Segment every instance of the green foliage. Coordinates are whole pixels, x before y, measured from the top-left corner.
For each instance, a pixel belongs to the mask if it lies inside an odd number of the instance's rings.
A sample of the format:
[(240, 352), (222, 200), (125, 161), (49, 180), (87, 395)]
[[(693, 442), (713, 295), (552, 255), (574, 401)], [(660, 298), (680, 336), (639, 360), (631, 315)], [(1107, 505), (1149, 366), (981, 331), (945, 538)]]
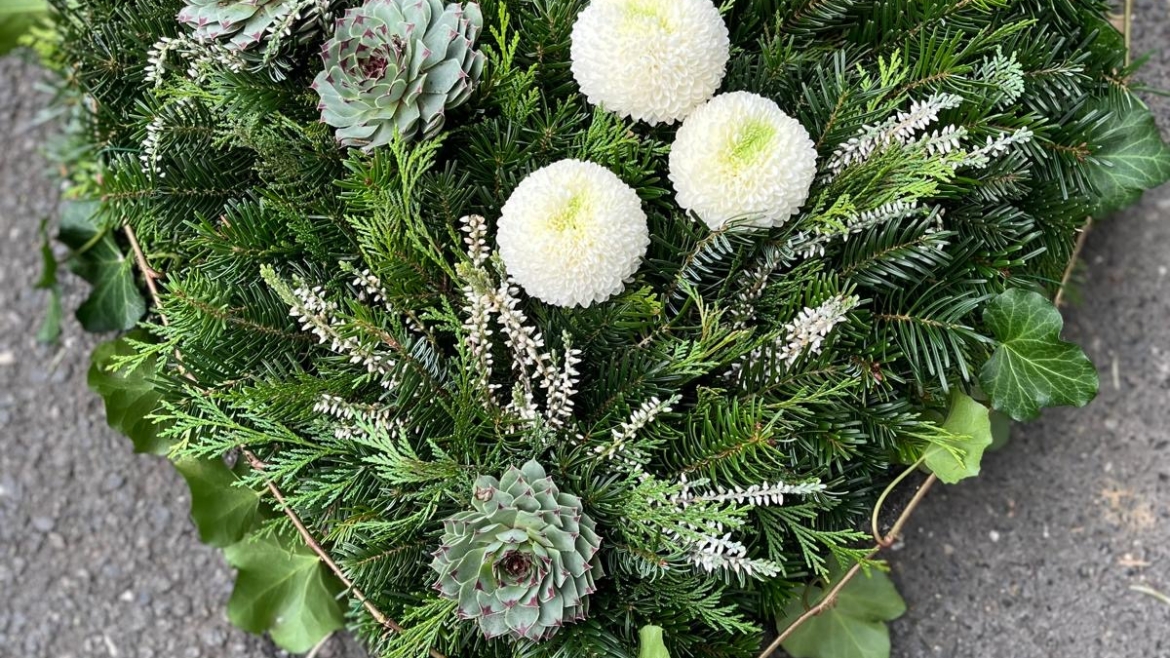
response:
[[(906, 610), (905, 603), (886, 574), (875, 569), (858, 575), (841, 589), (834, 604), (822, 613), (811, 618), (792, 633), (782, 646), (792, 658), (888, 658), (890, 654), (889, 630), (886, 623), (902, 616)], [(787, 608), (778, 629), (782, 632), (804, 612), (804, 602), (798, 598)], [(824, 587), (810, 587), (807, 598), (810, 605), (818, 604), (826, 591)], [(833, 584), (845, 571), (837, 567), (825, 587)]]
[(145, 301), (137, 286), (132, 261), (126, 258), (116, 242), (109, 228), (103, 228), (95, 222), (95, 213), (98, 209), (98, 202), (67, 201), (61, 215), (59, 239), (73, 250), (69, 263), (71, 270), (93, 286), (91, 293), (76, 311), (77, 318), (86, 331), (99, 332), (126, 330), (133, 328), (146, 312)]
[(1096, 396), (1099, 385), (1098, 372), (1079, 347), (1060, 339), (1063, 323), (1060, 313), (1049, 301), (1037, 293), (1020, 290), (1010, 290), (994, 298), (987, 306), (984, 320), (1000, 344), (981, 371), (981, 384), (991, 399), (994, 408), (1007, 414), (1016, 420), (1027, 420), (1037, 417), (1043, 407), (1067, 405), (1084, 406)]
[(638, 658), (671, 658), (663, 640), (663, 628), (651, 625), (647, 625), (639, 629), (639, 647)]
[(25, 33), (39, 22), (44, 19), (48, 12), (48, 0), (5, 0), (4, 4), (0, 6), (0, 55), (6, 54), (18, 45)]
[(1137, 201), (1144, 190), (1152, 188), (1170, 180), (1170, 148), (1162, 140), (1158, 127), (1148, 109), (1141, 101), (1127, 97), (1105, 106), (1119, 108), (1102, 127), (1097, 142), (1099, 146), (1092, 156), (1104, 165), (1092, 168), (1094, 186), (1099, 192), (1098, 202), (1092, 213), (1098, 217), (1108, 215)]
[(232, 622), (241, 628), (256, 633), (268, 632), (279, 646), (292, 653), (306, 653), (326, 636), (344, 626), (342, 612), (335, 598), (342, 588), (313, 552), (297, 539), (253, 536), (226, 548), (225, 553), (228, 562), (239, 571), (234, 590), (228, 603), (228, 615)]
[(944, 444), (931, 444), (924, 453), (924, 465), (944, 483), (951, 484), (979, 475), (983, 453), (993, 442), (992, 427), (989, 408), (963, 393), (955, 390), (951, 397), (951, 407), (941, 428), (951, 435)]
[[(296, 32), (273, 62), (231, 61), (190, 40), (175, 19), (182, 0), (59, 0), (57, 57), (86, 167), (83, 197), (101, 200), (73, 244), (102, 291), (105, 325), (128, 326), (142, 313), (129, 261), (116, 254), (122, 223), (133, 228), (152, 268), (164, 273), (153, 336), (119, 358), (125, 368), (146, 367), (161, 399), (159, 448), (213, 471), (195, 477), (211, 539), (224, 544), (245, 531), (255, 495), (271, 481), (369, 602), (408, 628), (392, 635), (353, 601), (347, 619), (377, 655), (412, 658), (432, 648), (461, 658), (636, 656), (643, 627), (658, 626), (673, 658), (755, 656), (762, 623), (792, 606), (809, 580), (865, 559), (868, 534), (860, 532), (894, 465), (928, 459), (951, 480), (973, 471), (988, 433), (984, 415), (962, 393), (982, 385), (995, 407), (1025, 418), (1047, 403), (1088, 401), (1091, 369), (1026, 290), (1051, 288), (1064, 271), (1089, 208), (1116, 206), (1161, 179), (1165, 151), (1129, 88), (1121, 41), (1095, 0), (777, 2), (754, 0), (725, 3), (734, 49), (724, 91), (748, 90), (770, 97), (809, 130), (821, 166), (802, 214), (772, 231), (708, 230), (676, 208), (665, 164), (675, 128), (634, 124), (586, 104), (569, 68), (569, 33), (584, 0), (484, 0), (481, 44), (488, 59), (478, 92), (448, 116), (437, 139), (392, 143), (366, 152), (339, 147), (310, 86), (320, 67), (319, 40)], [(499, 473), (534, 459), (597, 525), (603, 569), (585, 619), (538, 643), (487, 642), (433, 588), (432, 553), (440, 547), (444, 521), (465, 508), (478, 475)], [(646, 261), (622, 295), (586, 309), (551, 308), (512, 290), (494, 249), (494, 222), (514, 188), (533, 170), (568, 157), (598, 162), (638, 190), (654, 236)], [(341, 622), (332, 587), (282, 515), (228, 549), (242, 573), (231, 617), (252, 631), (269, 629), (284, 644), (301, 648)], [(790, 349), (802, 318), (822, 308), (844, 308), (816, 349)], [(863, 584), (851, 615), (835, 617), (880, 642), (885, 627), (859, 610), (869, 596)], [(266, 470), (226, 472), (214, 465), (245, 447), (258, 454)], [(933, 103), (938, 117), (898, 138), (892, 127), (922, 103)], [(869, 156), (844, 161), (850, 139), (881, 138)], [(895, 614), (888, 592), (877, 609)]]
[(253, 530), (260, 518), (260, 496), (256, 491), (241, 485), (240, 478), (219, 458), (199, 459), (187, 457), (175, 460), (174, 465), (187, 483), (191, 493), (191, 516), (197, 527), (202, 541), (213, 546), (225, 548), (241, 541)]
[(42, 262), (42, 273), (34, 287), (49, 291), (49, 301), (47, 305), (46, 312), (37, 336), (39, 341), (43, 343), (54, 343), (60, 336), (63, 311), (61, 300), (61, 289), (57, 277), (58, 265), (48, 230), (48, 219), (42, 220), (40, 229), (42, 242), (41, 250)]
[(88, 386), (103, 399), (108, 425), (131, 439), (137, 453), (166, 454), (172, 443), (161, 435), (160, 429), (151, 416), (159, 410), (162, 394), (154, 380), (157, 375), (153, 362), (145, 362), (131, 368), (120, 368), (116, 362), (119, 357), (129, 357), (137, 353), (134, 341), (150, 338), (146, 332), (136, 331), (121, 338), (103, 343), (95, 349), (88, 374)]

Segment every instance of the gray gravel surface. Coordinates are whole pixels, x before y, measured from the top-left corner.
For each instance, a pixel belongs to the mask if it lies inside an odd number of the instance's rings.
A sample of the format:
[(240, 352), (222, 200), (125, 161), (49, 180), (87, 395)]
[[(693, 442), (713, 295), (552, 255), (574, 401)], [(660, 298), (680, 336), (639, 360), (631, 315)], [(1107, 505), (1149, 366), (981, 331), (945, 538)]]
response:
[[(1170, 658), (1170, 605), (1131, 588), (1144, 586), (1170, 595), (1170, 185), (1147, 194), (1142, 203), (1094, 230), (1087, 240), (1076, 303), (1065, 310), (1067, 339), (1084, 346), (1101, 373), (1101, 396), (1088, 409), (1054, 409), (1034, 424), (1017, 427), (1007, 448), (984, 459), (981, 477), (955, 486), (936, 489), (914, 517), (901, 549), (892, 555), (895, 578), (909, 606), (909, 613), (892, 627), (895, 658)], [(1153, 54), (1140, 76), (1151, 86), (1170, 90), (1170, 8), (1164, 0), (1136, 2), (1134, 20), (1134, 51)], [(1170, 99), (1152, 96), (1148, 99), (1165, 136), (1170, 138)]]
[[(281, 655), (268, 642), (233, 628), (224, 615), (233, 577), (218, 551), (201, 545), (188, 516), (189, 497), (184, 482), (163, 459), (133, 455), (129, 441), (107, 428), (100, 400), (85, 387), (89, 354), (100, 338), (84, 333), (71, 316), (66, 319), (62, 343), (54, 348), (38, 345), (35, 336), (45, 305), (44, 293), (32, 289), (39, 272), (37, 224), (55, 211), (58, 193), (44, 173), (48, 166), (37, 153), (47, 133), (31, 123), (48, 98), (34, 89), (40, 77), (38, 69), (13, 57), (0, 58), (0, 658), (237, 658)], [(334, 637), (318, 656), (361, 656), (347, 640)], [(84, 294), (83, 284), (67, 276), (66, 308), (76, 308)]]
[[(1085, 252), (1083, 303), (1067, 310), (1067, 337), (1085, 346), (1102, 371), (1103, 393), (1089, 410), (1056, 410), (1037, 423), (1017, 429), (1007, 449), (986, 458), (982, 477), (934, 492), (918, 512), (900, 550), (892, 554), (895, 577), (908, 602), (909, 614), (893, 625), (895, 658), (1002, 658), (1170, 658), (1170, 606), (1130, 588), (1137, 584), (1170, 593), (1170, 187), (1149, 194), (1140, 206), (1093, 232)], [(0, 658), (180, 657), (233, 658), (281, 655), (270, 644), (232, 628), (223, 615), (232, 577), (219, 552), (201, 545), (187, 516), (188, 496), (183, 482), (163, 460), (132, 455), (128, 442), (107, 428), (99, 400), (84, 385), (89, 353), (99, 339), (84, 333), (68, 316), (61, 346), (40, 347), (34, 337), (44, 306), (43, 294), (31, 288), (39, 270), (36, 229), (39, 218), (53, 214), (58, 193), (42, 174), (47, 166), (36, 152), (46, 133), (30, 124), (46, 98), (35, 89), (38, 69), (10, 56), (0, 60), (0, 622)], [(1163, 1), (1137, 1), (1135, 50), (1150, 51), (1170, 45), (1170, 19)], [(1170, 89), (1170, 52), (1156, 53), (1143, 74), (1149, 83)], [(349, 641), (335, 637), (319, 656), (363, 656)], [(1164, 129), (1170, 128), (1170, 100), (1150, 99)], [(66, 307), (75, 309), (84, 291), (75, 281), (67, 280)]]

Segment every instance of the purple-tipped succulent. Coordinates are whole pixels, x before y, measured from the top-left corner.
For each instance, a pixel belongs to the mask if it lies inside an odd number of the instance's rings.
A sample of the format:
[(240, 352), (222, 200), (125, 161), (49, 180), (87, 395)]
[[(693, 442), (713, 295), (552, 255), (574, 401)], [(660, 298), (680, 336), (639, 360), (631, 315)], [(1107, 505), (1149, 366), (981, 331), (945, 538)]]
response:
[(482, 72), (485, 58), (474, 46), (484, 23), (477, 3), (443, 5), (439, 0), (367, 0), (362, 7), (349, 10), (337, 21), (334, 37), (323, 46), (324, 67), (312, 85), (319, 94), (323, 122), (335, 127), (338, 140), (344, 145), (369, 149), (389, 143), (397, 132), (404, 138), (433, 138), (444, 126), (446, 111), (468, 101)]
[(432, 568), (440, 575), (434, 586), (443, 596), (457, 601), (460, 618), (476, 621), (487, 639), (504, 636), (540, 642), (554, 634), (565, 623), (585, 619), (589, 595), (596, 591), (595, 579), (604, 575), (597, 556), (601, 539), (595, 532), (595, 523), (583, 511), (580, 498), (560, 491), (537, 462), (530, 461), (520, 468), (511, 467), (500, 480), (483, 475), (476, 480), (471, 510), (445, 520), (443, 544), (433, 555)]
[(206, 41), (224, 41), (229, 47), (239, 51), (248, 51), (276, 36), (283, 37), (290, 33), (303, 36), (306, 30), (317, 30), (328, 16), (336, 0), (317, 0), (311, 3), (300, 0), (184, 0), (185, 5), (178, 14), (178, 21), (190, 28), (198, 39)]

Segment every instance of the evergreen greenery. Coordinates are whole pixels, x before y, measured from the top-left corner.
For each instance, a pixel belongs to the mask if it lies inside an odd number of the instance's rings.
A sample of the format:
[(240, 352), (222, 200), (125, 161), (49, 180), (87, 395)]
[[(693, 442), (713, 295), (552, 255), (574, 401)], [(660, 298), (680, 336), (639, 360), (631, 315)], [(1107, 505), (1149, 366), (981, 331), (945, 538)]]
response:
[[(352, 596), (345, 617), (378, 656), (636, 656), (640, 628), (658, 626), (671, 656), (753, 656), (764, 629), (794, 610), (807, 583), (867, 555), (869, 512), (893, 470), (929, 455), (956, 480), (977, 470), (978, 447), (963, 428), (988, 424), (982, 399), (1023, 419), (1049, 403), (1087, 403), (1097, 385), (1079, 350), (1059, 340), (1060, 319), (1050, 304), (1086, 218), (1114, 211), (1170, 176), (1170, 155), (1134, 89), (1123, 43), (1096, 0), (726, 0), (720, 5), (733, 41), (726, 91), (746, 90), (770, 98), (807, 128), (818, 150), (818, 175), (802, 213), (781, 227), (761, 232), (735, 224), (714, 232), (678, 210), (664, 170), (675, 128), (631, 123), (588, 105), (574, 83), (568, 62), (570, 30), (586, 0), (482, 0), (486, 62), (478, 90), (433, 140), (397, 140), (368, 152), (340, 147), (316, 107), (321, 42), (290, 38), (272, 66), (193, 40), (176, 19), (184, 0), (55, 0), (63, 97), (79, 119), (69, 154), (78, 194), (100, 202), (91, 216), (93, 243), (130, 253), (121, 228), (130, 227), (159, 278), (160, 297), (139, 334), (105, 350), (95, 377), (108, 406), (145, 452), (166, 450), (201, 493), (196, 505), (224, 506), (225, 513), (196, 512), (202, 535), (226, 547), (242, 574), (232, 619), (302, 651), (339, 624), (332, 577), (302, 546), (281, 505), (293, 510), (372, 605), (406, 629), (391, 633)], [(602, 538), (599, 577), (584, 621), (567, 624), (545, 641), (486, 639), (434, 588), (438, 575), (429, 566), (449, 518), (469, 510), (478, 476), (498, 476), (533, 459), (563, 491), (579, 498)], [(491, 250), (499, 209), (526, 174), (567, 157), (601, 163), (640, 193), (653, 237), (647, 260), (621, 296), (585, 309), (561, 309), (530, 300), (510, 285)], [(151, 431), (127, 416), (126, 403), (156, 422)], [(269, 482), (285, 494), (283, 504), (266, 497)], [(1044, 377), (1046, 359), (1058, 362), (1059, 377)], [(130, 299), (120, 278), (107, 285)], [(330, 3), (336, 13), (361, 2)]]

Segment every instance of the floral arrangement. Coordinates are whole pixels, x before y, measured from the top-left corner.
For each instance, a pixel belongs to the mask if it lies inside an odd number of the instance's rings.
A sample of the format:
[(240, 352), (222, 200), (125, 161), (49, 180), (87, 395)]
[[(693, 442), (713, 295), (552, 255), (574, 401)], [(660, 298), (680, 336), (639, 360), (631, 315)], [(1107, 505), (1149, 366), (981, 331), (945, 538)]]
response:
[(93, 329), (140, 329), (99, 349), (90, 380), (139, 451), (168, 455), (192, 487), (194, 522), (240, 572), (228, 616), (293, 651), (306, 651), (345, 623), (383, 657), (757, 656), (772, 637), (796, 658), (888, 654), (883, 625), (901, 603), (885, 583), (881, 611), (841, 607), (834, 622), (868, 653), (849, 653), (832, 627), (809, 623), (861, 569), (880, 584), (881, 491), (919, 470), (946, 484), (974, 475), (1000, 421), (1033, 419), (1044, 406), (1087, 404), (1096, 394), (1096, 372), (1079, 348), (1061, 340), (1057, 295), (1081, 228), (1170, 177), (1170, 154), (1134, 89), (1122, 39), (1093, 0), (779, 2), (772, 0), (237, 0), (60, 0), (54, 60), (74, 119), (68, 163), (74, 188), (60, 238), (78, 249), (74, 268), (96, 285), (82, 318)]

